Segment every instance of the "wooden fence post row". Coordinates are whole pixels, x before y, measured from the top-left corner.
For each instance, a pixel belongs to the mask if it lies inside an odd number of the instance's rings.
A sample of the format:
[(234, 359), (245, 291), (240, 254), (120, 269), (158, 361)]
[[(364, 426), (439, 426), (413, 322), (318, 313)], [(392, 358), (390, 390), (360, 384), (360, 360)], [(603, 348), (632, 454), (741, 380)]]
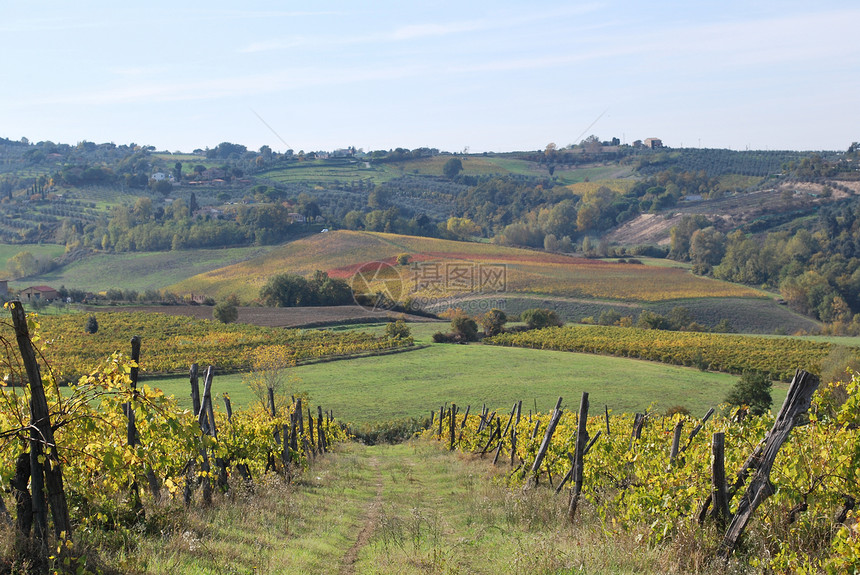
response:
[[(722, 530), (729, 524), (717, 553), (718, 558), (728, 560), (757, 507), (774, 492), (769, 476), (777, 455), (799, 418), (808, 411), (812, 397), (819, 384), (817, 377), (803, 370), (797, 370), (785, 400), (771, 429), (738, 472), (734, 483), (730, 488), (726, 482), (725, 463), (725, 433), (714, 433), (712, 439), (712, 477), (710, 494), (697, 515), (700, 526), (704, 521), (713, 502), (713, 510), (709, 513)], [(587, 426), (589, 405), (588, 392), (583, 392), (577, 420), (575, 451), (567, 455), (571, 461), (571, 468), (555, 490), (558, 494), (567, 482), (572, 480), (568, 510), (568, 519), (573, 522), (583, 485), (584, 458), (602, 431), (589, 441)], [(497, 462), (503, 443), (514, 418), (519, 423), (521, 406), (520, 402), (514, 405), (504, 431), (495, 414), (486, 418), (487, 408), (483, 407), (477, 432), (490, 428), (489, 440), (482, 450), (483, 454), (498, 435), (499, 442), (493, 462)], [(526, 489), (536, 486), (541, 466), (562, 413), (560, 397), (553, 411), (542, 441), (529, 471)], [(679, 421), (674, 427), (669, 466), (683, 465), (682, 455), (691, 446), (694, 439), (715, 411), (712, 407), (693, 429), (681, 448), (683, 422)], [(648, 414), (635, 413), (631, 449), (640, 438)], [(750, 474), (754, 474), (735, 514), (731, 516), (729, 510), (731, 499), (743, 486)], [(511, 431), (511, 462), (513, 466), (516, 449), (516, 424)], [(611, 432), (608, 406), (604, 406), (607, 438)], [(539, 419), (532, 433), (532, 440), (536, 437), (540, 423)], [(846, 501), (846, 509), (854, 506), (854, 501)], [(527, 472), (523, 466), (521, 476)], [(499, 422), (492, 428), (494, 419)], [(439, 419), (444, 417), (444, 407)]]

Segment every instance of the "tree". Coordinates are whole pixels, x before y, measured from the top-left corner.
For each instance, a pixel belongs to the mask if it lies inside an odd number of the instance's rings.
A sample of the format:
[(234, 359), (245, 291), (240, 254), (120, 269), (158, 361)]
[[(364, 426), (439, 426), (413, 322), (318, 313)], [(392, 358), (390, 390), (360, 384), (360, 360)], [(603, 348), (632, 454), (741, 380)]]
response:
[(741, 378), (730, 391), (725, 400), (727, 404), (738, 406), (749, 406), (751, 415), (762, 415), (770, 408), (772, 401), (771, 393), (772, 383), (768, 375), (764, 373), (755, 371), (744, 371)]
[(453, 235), (459, 238), (466, 238), (472, 236), (479, 236), (481, 233), (481, 227), (469, 218), (463, 217), (450, 217), (447, 221), (446, 226), (448, 231)]
[(286, 400), (297, 380), (289, 374), (288, 368), (295, 366), (295, 360), (291, 357), (290, 350), (284, 345), (265, 345), (255, 348), (251, 353), (251, 359), (252, 371), (245, 376), (244, 380), (264, 408), (269, 408), (269, 397), (270, 391), (275, 400), (277, 407), (283, 407), (287, 402)]
[(21, 278), (38, 273), (38, 262), (31, 252), (27, 251), (22, 251), (7, 260), (6, 267), (8, 273), (15, 278)]
[(232, 301), (228, 300), (218, 303), (213, 310), (213, 318), (224, 324), (234, 323), (238, 318), (238, 308)]
[(521, 316), (521, 320), (527, 324), (530, 329), (539, 329), (547, 327), (561, 326), (562, 324), (555, 311), (544, 308), (532, 308), (522, 312)]
[(458, 158), (451, 158), (444, 164), (443, 168), (443, 172), (444, 176), (450, 179), (454, 179), (463, 169), (462, 161)]
[(452, 331), (455, 335), (460, 337), (464, 341), (478, 341), (478, 330), (477, 321), (467, 316), (463, 315), (453, 318), (451, 325)]
[(398, 265), (405, 266), (408, 264), (411, 256), (407, 253), (402, 253), (397, 256), (396, 260), (398, 264)]
[(179, 161), (177, 161), (174, 166), (174, 177), (176, 181), (177, 182), (181, 182), (182, 176), (182, 163)]
[(91, 314), (88, 318), (85, 325), (85, 332), (89, 334), (94, 334), (98, 331), (99, 327), (98, 322), (95, 316)]
[(306, 279), (301, 276), (285, 273), (270, 277), (260, 292), (260, 298), (264, 305), (275, 307), (294, 307), (298, 306), (309, 305), (311, 301), (311, 292)]
[(405, 321), (401, 320), (398, 320), (394, 322), (390, 322), (386, 325), (385, 334), (389, 337), (399, 339), (405, 339), (411, 336), (411, 332)]
[(669, 321), (663, 316), (649, 310), (643, 310), (640, 314), (636, 324), (639, 329), (650, 329), (667, 330), (671, 328)]
[(486, 336), (493, 336), (499, 334), (504, 330), (504, 326), (507, 321), (507, 316), (504, 311), (494, 308), (478, 318)]

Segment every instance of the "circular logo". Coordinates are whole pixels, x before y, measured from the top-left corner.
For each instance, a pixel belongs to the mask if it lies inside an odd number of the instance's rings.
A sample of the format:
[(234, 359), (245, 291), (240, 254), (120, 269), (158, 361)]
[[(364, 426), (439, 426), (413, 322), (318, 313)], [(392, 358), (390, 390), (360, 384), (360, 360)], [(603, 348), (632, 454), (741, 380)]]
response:
[(393, 309), (399, 302), (404, 292), (404, 286), (398, 270), (393, 266), (384, 262), (369, 262), (361, 266), (352, 277), (350, 281), (354, 300), (356, 304), (370, 311), (387, 310)]

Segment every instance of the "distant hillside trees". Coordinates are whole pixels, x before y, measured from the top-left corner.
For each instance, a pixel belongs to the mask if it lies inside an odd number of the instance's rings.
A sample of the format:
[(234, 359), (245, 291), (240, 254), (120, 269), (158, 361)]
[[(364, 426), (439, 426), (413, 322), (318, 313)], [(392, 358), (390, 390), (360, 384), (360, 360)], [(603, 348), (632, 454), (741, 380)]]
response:
[(449, 179), (454, 179), (463, 169), (462, 161), (458, 158), (451, 158), (444, 164), (443, 169), (443, 175)]

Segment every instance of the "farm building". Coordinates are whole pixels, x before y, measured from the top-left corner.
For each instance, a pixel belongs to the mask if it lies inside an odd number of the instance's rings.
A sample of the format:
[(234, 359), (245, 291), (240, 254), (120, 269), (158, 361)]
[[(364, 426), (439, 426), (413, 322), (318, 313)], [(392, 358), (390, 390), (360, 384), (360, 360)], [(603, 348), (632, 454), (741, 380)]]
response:
[(644, 147), (652, 149), (658, 149), (663, 147), (662, 139), (656, 138), (647, 138), (644, 142)]
[(46, 286), (31, 286), (19, 292), (19, 296), (22, 301), (44, 300), (49, 301), (59, 299), (59, 293), (53, 288)]

